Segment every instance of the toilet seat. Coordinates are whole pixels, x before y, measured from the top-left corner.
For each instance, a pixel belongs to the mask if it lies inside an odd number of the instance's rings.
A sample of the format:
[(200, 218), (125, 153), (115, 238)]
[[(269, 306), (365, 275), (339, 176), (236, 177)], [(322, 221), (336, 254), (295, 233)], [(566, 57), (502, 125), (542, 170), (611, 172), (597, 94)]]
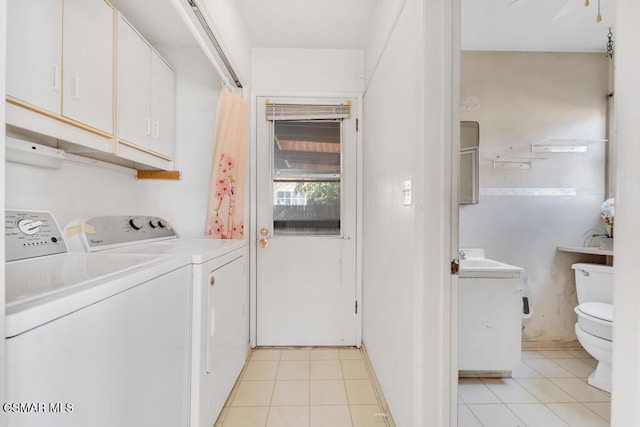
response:
[(612, 340), (613, 304), (594, 302), (587, 302), (581, 304), (574, 308), (574, 310), (578, 316), (578, 326), (585, 332), (600, 338), (610, 341)]

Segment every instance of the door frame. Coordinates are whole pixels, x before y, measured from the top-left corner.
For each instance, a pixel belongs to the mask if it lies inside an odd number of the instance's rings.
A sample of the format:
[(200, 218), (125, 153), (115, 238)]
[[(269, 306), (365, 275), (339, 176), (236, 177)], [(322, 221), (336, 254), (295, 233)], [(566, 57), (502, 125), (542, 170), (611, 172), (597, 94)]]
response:
[(348, 98), (355, 99), (357, 104), (354, 112), (359, 122), (359, 130), (356, 134), (356, 227), (355, 235), (356, 245), (356, 298), (358, 302), (358, 311), (356, 315), (356, 341), (360, 347), (362, 340), (362, 244), (362, 218), (363, 182), (362, 178), (363, 168), (362, 143), (363, 139), (362, 130), (362, 92), (320, 92), (306, 91), (302, 92), (258, 90), (251, 92), (249, 117), (250, 129), (250, 177), (249, 181), (251, 205), (248, 235), (249, 239), (249, 260), (250, 264), (249, 285), (249, 331), (251, 349), (257, 346), (257, 232), (257, 205), (258, 201), (257, 188), (257, 151), (258, 137), (257, 126), (258, 116), (257, 101), (259, 97), (286, 98)]

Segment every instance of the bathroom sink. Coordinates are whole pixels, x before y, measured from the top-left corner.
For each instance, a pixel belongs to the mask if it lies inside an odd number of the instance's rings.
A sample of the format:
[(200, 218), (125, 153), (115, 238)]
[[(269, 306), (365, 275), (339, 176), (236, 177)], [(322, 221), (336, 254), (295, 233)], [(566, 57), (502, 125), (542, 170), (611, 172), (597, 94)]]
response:
[(465, 254), (465, 258), (460, 259), (459, 277), (463, 278), (520, 278), (523, 270), (522, 268), (484, 257), (484, 251), (480, 249), (462, 249), (460, 252)]
[(473, 269), (477, 268), (482, 269), (489, 269), (493, 268), (500, 269), (504, 264), (500, 262), (493, 260), (485, 258), (480, 258), (478, 259), (467, 259), (461, 260), (461, 268), (468, 269)]

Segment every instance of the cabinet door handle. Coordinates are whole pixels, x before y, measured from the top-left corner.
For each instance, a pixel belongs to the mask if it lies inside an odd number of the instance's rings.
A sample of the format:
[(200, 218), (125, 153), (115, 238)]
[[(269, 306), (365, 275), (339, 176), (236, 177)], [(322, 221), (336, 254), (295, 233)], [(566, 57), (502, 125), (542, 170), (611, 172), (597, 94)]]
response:
[(145, 129), (144, 134), (147, 135), (151, 135), (151, 119), (149, 118), (144, 118), (144, 123)]
[(154, 122), (153, 125), (153, 138), (155, 139), (159, 139), (160, 137), (160, 126), (158, 122)]
[(51, 88), (54, 90), (59, 91), (60, 89), (61, 84), (60, 75), (60, 66), (57, 64), (53, 64), (51, 65), (52, 71), (52, 83)]
[(71, 77), (71, 83), (72, 81), (71, 88), (71, 97), (75, 99), (79, 99), (80, 97), (80, 89), (79, 76), (76, 74), (72, 74)]

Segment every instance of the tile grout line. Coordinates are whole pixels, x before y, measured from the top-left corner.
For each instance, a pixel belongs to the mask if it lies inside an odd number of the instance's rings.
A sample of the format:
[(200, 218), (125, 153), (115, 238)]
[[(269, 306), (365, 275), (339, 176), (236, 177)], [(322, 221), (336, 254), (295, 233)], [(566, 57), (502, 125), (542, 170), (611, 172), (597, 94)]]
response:
[[(581, 403), (588, 409), (597, 416), (604, 421), (609, 424), (610, 424), (610, 421), (609, 421), (604, 418), (599, 414), (597, 413), (588, 406), (581, 402), (579, 403)], [(591, 403), (607, 403), (605, 402), (588, 402)], [(610, 405), (610, 402), (609, 403)]]
[(349, 394), (346, 385), (346, 380), (344, 376), (343, 361), (339, 351), (338, 352), (339, 360), (342, 377), (343, 389), (344, 387), (347, 404), (347, 405), (349, 413), (349, 417), (351, 425), (353, 427), (353, 417), (351, 409), (351, 403), (349, 398)]
[(471, 409), (468, 405), (465, 404), (465, 405), (467, 408), (467, 409), (478, 422), (482, 427), (485, 427), (481, 420), (478, 417)]
[(271, 408), (275, 391), (280, 364), (282, 356), (282, 350), (280, 350), (280, 353), (278, 359), (278, 364), (276, 370), (276, 372), (274, 378), (274, 382), (272, 390), (271, 396), (267, 410), (267, 416), (265, 420), (265, 427), (268, 423), (271, 410)]

